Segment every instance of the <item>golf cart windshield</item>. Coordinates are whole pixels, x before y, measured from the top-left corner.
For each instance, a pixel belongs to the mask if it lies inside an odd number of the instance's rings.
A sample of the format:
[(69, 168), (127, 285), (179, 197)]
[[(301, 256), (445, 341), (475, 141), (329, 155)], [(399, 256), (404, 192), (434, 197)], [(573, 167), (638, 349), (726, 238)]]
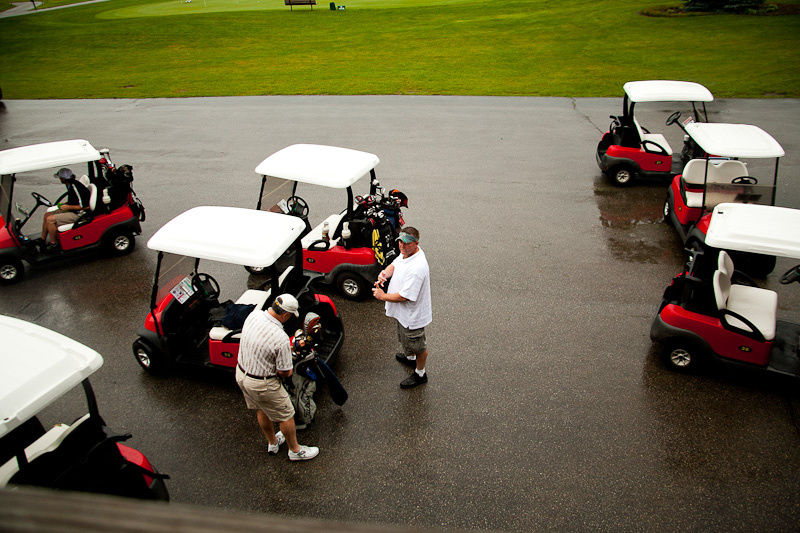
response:
[(350, 149), (323, 145), (296, 144), (287, 147), (267, 157), (256, 167), (255, 172), (262, 175), (262, 185), (257, 209), (262, 210), (295, 214), (302, 216), (307, 213), (307, 204), (304, 214), (296, 202), (288, 201), (290, 197), (296, 197), (298, 183), (341, 189), (346, 189), (348, 200), (347, 211), (352, 210), (354, 197), (351, 186), (367, 174), (371, 177), (370, 194), (375, 194), (375, 168), (380, 161), (376, 155), (369, 153)]
[[(700, 169), (699, 161), (690, 161), (684, 170), (684, 179), (691, 171), (690, 164), (704, 174), (701, 183), (704, 187), (703, 206), (710, 206), (729, 202), (774, 205), (777, 187), (778, 161), (785, 153), (780, 144), (769, 134), (757, 126), (744, 124), (714, 123), (692, 123), (685, 126), (685, 131), (706, 154), (714, 154), (703, 160), (704, 167)], [(759, 160), (775, 159), (773, 177), (771, 183), (766, 176), (771, 169), (763, 167), (756, 170)], [(728, 171), (722, 171), (723, 167), (735, 167), (741, 169), (733, 175)], [(742, 158), (752, 160), (748, 165), (741, 161)]]
[[(703, 85), (693, 82), (666, 80), (647, 80), (645, 81), (634, 81), (625, 83), (623, 87), (625, 93), (623, 105), (623, 112), (625, 117), (632, 121), (635, 103), (646, 102), (691, 102), (693, 109), (695, 120), (707, 122), (707, 115), (704, 102), (710, 102), (714, 99), (712, 93)], [(702, 119), (695, 104), (702, 103)]]

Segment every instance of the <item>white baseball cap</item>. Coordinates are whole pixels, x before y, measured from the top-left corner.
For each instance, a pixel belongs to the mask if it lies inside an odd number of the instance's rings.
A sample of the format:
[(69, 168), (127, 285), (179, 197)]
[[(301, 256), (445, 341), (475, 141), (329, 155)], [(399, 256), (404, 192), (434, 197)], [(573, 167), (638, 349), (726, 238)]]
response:
[(299, 317), (299, 304), (296, 298), (290, 294), (283, 294), (276, 297), (275, 304), (281, 309), (286, 312), (293, 313), (297, 317)]

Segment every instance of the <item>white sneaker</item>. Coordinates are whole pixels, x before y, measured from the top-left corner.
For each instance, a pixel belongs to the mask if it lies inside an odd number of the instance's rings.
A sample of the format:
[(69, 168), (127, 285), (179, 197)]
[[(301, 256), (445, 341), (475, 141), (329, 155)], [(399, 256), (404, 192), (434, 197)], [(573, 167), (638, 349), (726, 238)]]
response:
[(276, 434), (278, 441), (276, 445), (268, 444), (268, 453), (273, 454), (277, 454), (281, 445), (285, 442), (285, 438), (283, 434), (279, 430)]
[(296, 453), (289, 450), (288, 455), (290, 461), (296, 461), (309, 460), (315, 458), (319, 453), (319, 447), (313, 447), (300, 445), (300, 450)]

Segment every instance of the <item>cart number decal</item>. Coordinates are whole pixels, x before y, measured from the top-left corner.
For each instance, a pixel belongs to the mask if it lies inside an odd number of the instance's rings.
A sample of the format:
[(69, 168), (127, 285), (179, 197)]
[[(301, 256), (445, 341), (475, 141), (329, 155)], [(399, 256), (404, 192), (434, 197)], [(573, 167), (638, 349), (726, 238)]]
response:
[(744, 346), (744, 345), (739, 347), (739, 350), (743, 352), (750, 352), (753, 350), (748, 346)]

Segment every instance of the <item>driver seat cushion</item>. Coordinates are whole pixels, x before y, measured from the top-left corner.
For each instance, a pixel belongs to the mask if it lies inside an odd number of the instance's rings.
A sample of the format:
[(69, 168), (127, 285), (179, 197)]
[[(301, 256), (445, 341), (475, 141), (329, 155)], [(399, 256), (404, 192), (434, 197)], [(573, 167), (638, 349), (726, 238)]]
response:
[(644, 150), (649, 152), (654, 150), (647, 148), (644, 144), (644, 142), (654, 143), (660, 147), (670, 156), (674, 153), (671, 147), (664, 136), (660, 134), (648, 133), (644, 132), (635, 117), (633, 121), (635, 126)]
[[(722, 270), (716, 270), (713, 279), (714, 294), (718, 310), (723, 311), (727, 309), (742, 316), (751, 322), (764, 337), (766, 341), (771, 341), (775, 338), (777, 317), (777, 293), (769, 290), (743, 285), (731, 284), (731, 275)], [(726, 316), (725, 320), (732, 326), (747, 331), (751, 331), (750, 327), (740, 320), (731, 316)]]
[[(242, 305), (255, 305), (254, 312), (262, 309), (270, 294), (270, 290), (264, 291), (263, 290), (249, 289), (240, 296), (235, 303)], [(221, 341), (233, 330), (221, 325), (211, 328), (208, 339)], [(238, 340), (241, 333), (234, 335), (234, 338)]]
[[(90, 193), (90, 199), (88, 212), (94, 212), (97, 206), (98, 190), (95, 184), (89, 183), (87, 187)], [(58, 232), (64, 232), (72, 229), (77, 222), (76, 223), (64, 224), (58, 227)], [(79, 216), (85, 216), (86, 211), (82, 211)]]

